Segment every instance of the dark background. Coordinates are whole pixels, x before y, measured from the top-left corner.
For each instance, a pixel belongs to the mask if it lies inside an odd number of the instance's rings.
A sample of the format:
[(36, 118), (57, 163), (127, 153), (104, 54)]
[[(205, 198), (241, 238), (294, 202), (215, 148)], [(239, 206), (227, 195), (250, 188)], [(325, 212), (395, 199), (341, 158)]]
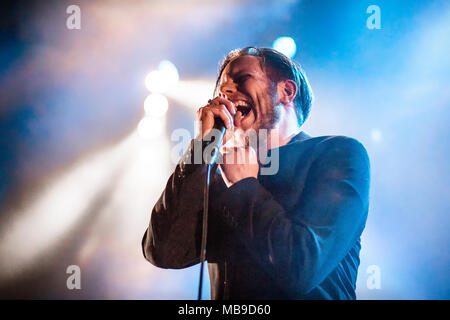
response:
[[(145, 261), (140, 250), (140, 241), (149, 219), (151, 210), (175, 164), (170, 157), (175, 143), (169, 138), (175, 129), (184, 128), (192, 133), (195, 112), (212, 93), (218, 63), (231, 49), (253, 45), (270, 47), (278, 36), (291, 36), (297, 43), (296, 60), (304, 67), (315, 94), (315, 103), (304, 131), (314, 135), (342, 134), (362, 141), (369, 153), (372, 167), (371, 206), (363, 241), (357, 291), (360, 299), (446, 299), (450, 298), (448, 217), (450, 196), (448, 163), (449, 151), (448, 133), (450, 82), (450, 4), (445, 0), (423, 1), (310, 1), (142, 1), (2, 1), (0, 6), (0, 298), (34, 298), (195, 299), (197, 290), (198, 266), (183, 270), (160, 270)], [(140, 137), (136, 129), (144, 115), (143, 102), (148, 93), (144, 83), (145, 76), (167, 58), (178, 68), (180, 82), (166, 94), (169, 100), (169, 111), (159, 120), (164, 132), (149, 139)], [(81, 30), (66, 29), (66, 8), (72, 4), (81, 6)], [(82, 290), (68, 290), (66, 267), (77, 264), (81, 268)], [(381, 30), (368, 30), (366, 8), (373, 3), (381, 8)], [(367, 268), (376, 265), (381, 273), (381, 289), (369, 289)]]

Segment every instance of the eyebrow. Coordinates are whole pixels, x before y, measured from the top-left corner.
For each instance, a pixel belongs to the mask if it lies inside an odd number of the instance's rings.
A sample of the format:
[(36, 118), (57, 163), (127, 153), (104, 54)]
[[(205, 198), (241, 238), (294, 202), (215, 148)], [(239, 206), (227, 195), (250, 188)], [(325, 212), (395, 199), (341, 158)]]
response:
[(235, 79), (236, 78), (237, 78), (244, 75), (253, 75), (254, 73), (254, 71), (241, 70), (234, 73), (231, 73), (230, 76)]

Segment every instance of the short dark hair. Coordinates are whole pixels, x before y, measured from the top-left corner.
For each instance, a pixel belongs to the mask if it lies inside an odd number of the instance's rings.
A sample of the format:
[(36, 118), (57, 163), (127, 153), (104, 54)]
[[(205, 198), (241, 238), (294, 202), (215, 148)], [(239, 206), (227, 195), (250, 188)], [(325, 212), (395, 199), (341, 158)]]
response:
[(283, 54), (270, 48), (247, 47), (245, 48), (232, 50), (224, 59), (220, 65), (216, 82), (215, 91), (217, 91), (220, 79), (225, 68), (231, 61), (241, 56), (248, 55), (259, 57), (262, 59), (262, 65), (267, 71), (267, 67), (271, 70), (268, 74), (272, 81), (276, 82), (287, 79), (294, 81), (297, 86), (297, 94), (294, 100), (298, 121), (301, 126), (305, 122), (309, 115), (313, 98), (313, 94), (310, 86), (305, 74), (300, 65), (293, 61)]

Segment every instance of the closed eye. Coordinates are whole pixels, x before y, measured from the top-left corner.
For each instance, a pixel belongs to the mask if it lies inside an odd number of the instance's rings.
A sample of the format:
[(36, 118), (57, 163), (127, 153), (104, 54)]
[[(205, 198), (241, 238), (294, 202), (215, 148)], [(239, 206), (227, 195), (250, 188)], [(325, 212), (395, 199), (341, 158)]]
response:
[(237, 83), (240, 84), (241, 84), (251, 77), (251, 75), (247, 74), (248, 75), (243, 75), (238, 77), (236, 80)]

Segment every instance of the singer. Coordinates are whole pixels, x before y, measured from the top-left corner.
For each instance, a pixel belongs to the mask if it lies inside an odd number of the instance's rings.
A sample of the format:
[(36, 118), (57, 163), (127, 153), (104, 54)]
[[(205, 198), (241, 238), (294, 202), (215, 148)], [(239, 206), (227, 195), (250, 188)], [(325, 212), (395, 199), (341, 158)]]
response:
[[(356, 299), (355, 288), (359, 263), (360, 239), (368, 215), (370, 167), (366, 150), (356, 139), (342, 136), (328, 136), (312, 137), (302, 131), (302, 126), (308, 117), (312, 100), (312, 93), (305, 75), (296, 63), (279, 52), (266, 48), (250, 47), (233, 51), (222, 61), (216, 84), (216, 97), (198, 111), (199, 135), (191, 144), (172, 174), (165, 189), (153, 209), (148, 227), (142, 240), (144, 257), (157, 267), (179, 269), (199, 263), (202, 230), (203, 178), (205, 172), (203, 164), (192, 161), (193, 148), (197, 145), (205, 146), (204, 139), (211, 131), (219, 118), (226, 127), (222, 158), (211, 178), (208, 212), (208, 232), (206, 252), (212, 299)], [(267, 131), (267, 138), (259, 140), (257, 146), (237, 143), (231, 144), (239, 132), (252, 132)], [(262, 174), (264, 166), (259, 148), (267, 149), (267, 155), (277, 154), (278, 170), (273, 174)]]

